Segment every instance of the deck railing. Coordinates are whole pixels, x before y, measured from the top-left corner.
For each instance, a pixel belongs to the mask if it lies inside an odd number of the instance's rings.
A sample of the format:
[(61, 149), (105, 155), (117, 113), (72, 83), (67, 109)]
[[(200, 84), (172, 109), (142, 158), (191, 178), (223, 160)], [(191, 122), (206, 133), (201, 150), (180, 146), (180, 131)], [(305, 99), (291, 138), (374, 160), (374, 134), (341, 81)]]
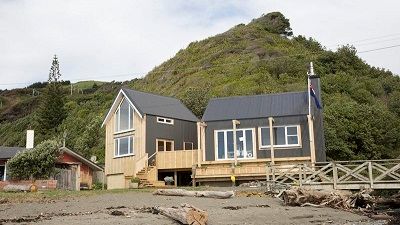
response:
[(266, 168), (266, 176), (268, 183), (275, 184), (285, 184), (301, 186), (306, 186), (318, 189), (360, 189), (364, 188), (381, 189), (400, 189), (400, 160), (373, 160), (369, 161), (335, 161), (322, 163), (308, 164), (298, 164), (291, 166), (267, 165)]
[(176, 150), (174, 151), (161, 151), (157, 152), (156, 157), (156, 163), (157, 169), (191, 169), (193, 165), (197, 163), (198, 151), (199, 150)]

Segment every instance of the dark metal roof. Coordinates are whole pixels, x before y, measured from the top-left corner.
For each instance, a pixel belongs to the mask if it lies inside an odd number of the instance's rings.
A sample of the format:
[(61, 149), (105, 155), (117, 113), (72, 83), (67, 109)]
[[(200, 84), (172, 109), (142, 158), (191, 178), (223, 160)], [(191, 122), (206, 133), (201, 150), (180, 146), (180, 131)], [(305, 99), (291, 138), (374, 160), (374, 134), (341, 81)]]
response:
[(25, 149), (27, 148), (19, 147), (8, 147), (0, 146), (0, 159), (9, 159), (16, 155), (19, 152), (27, 150)]
[(197, 122), (198, 118), (186, 107), (185, 107), (181, 101), (175, 98), (157, 95), (124, 88), (123, 87), (122, 91), (126, 94), (129, 99), (135, 106), (140, 112), (142, 114), (146, 114), (165, 117), (184, 120)]
[(222, 98), (218, 98), (210, 100), (203, 116), (203, 121), (216, 121), (223, 120), (244, 119), (259, 118), (296, 115), (307, 115), (307, 108), (308, 104), (307, 99), (307, 92), (288, 92), (288, 93), (248, 96), (242, 96)]

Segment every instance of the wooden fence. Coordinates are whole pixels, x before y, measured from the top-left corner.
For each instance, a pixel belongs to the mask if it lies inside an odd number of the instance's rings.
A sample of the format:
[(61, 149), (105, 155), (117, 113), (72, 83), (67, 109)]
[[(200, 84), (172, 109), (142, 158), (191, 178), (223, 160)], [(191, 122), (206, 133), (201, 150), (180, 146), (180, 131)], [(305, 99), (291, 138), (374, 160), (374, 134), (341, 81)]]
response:
[(380, 189), (400, 189), (400, 160), (373, 160), (369, 161), (336, 161), (323, 163), (309, 164), (298, 164), (290, 166), (267, 165), (266, 170), (266, 176), (267, 182), (269, 185), (293, 185), (302, 187), (304, 186), (316, 189), (361, 189), (365, 188)]

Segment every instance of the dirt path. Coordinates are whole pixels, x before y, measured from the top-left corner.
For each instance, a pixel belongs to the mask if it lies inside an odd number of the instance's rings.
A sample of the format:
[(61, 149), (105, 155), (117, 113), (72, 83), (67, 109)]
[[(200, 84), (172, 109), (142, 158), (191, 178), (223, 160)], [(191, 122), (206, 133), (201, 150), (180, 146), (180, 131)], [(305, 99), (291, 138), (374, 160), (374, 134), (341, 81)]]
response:
[[(282, 206), (278, 199), (267, 197), (236, 197), (229, 199), (213, 199), (185, 197), (154, 196), (150, 193), (144, 192), (127, 192), (123, 193), (109, 193), (85, 197), (78, 197), (73, 199), (59, 200), (49, 203), (34, 203), (0, 204), (0, 224), (109, 224), (179, 224), (161, 215), (153, 214), (149, 211), (138, 209), (145, 207), (164, 206), (169, 207), (178, 205), (181, 203), (188, 203), (205, 210), (209, 212), (209, 224), (294, 224), (308, 224), (312, 225), (321, 224), (385, 224), (381, 221), (371, 221), (369, 218), (351, 213), (327, 208), (314, 208), (288, 207)], [(112, 211), (123, 212), (124, 215), (118, 216), (111, 215)], [(29, 218), (25, 221), (12, 221), (13, 218), (20, 218), (22, 217)]]

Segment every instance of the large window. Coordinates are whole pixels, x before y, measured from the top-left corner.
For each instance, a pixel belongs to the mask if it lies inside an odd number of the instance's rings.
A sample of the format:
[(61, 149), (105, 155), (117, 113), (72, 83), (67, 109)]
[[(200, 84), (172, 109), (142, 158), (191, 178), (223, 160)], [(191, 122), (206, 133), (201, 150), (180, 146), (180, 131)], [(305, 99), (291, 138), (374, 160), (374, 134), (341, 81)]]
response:
[(133, 129), (133, 122), (134, 120), (133, 115), (133, 111), (134, 111), (132, 107), (126, 99), (123, 99), (123, 100), (117, 109), (115, 113), (115, 132), (119, 132), (128, 131)]
[[(277, 126), (273, 127), (274, 148), (275, 147), (285, 147), (300, 146), (300, 127), (296, 125), (294, 126)], [(270, 131), (269, 127), (261, 127), (260, 130), (260, 147), (263, 148), (269, 148), (271, 144), (270, 137)]]
[(132, 136), (127, 136), (129, 137), (116, 138), (115, 141), (115, 156), (117, 157), (122, 156), (133, 155), (134, 153), (134, 147), (133, 149), (134, 144), (134, 140)]
[[(216, 132), (216, 141), (215, 139), (216, 147), (217, 159), (221, 160), (226, 159), (234, 159), (234, 143), (233, 130), (220, 130)], [(236, 132), (237, 156), (238, 159), (254, 158), (254, 143), (253, 139), (254, 133), (253, 129), (237, 129)]]

